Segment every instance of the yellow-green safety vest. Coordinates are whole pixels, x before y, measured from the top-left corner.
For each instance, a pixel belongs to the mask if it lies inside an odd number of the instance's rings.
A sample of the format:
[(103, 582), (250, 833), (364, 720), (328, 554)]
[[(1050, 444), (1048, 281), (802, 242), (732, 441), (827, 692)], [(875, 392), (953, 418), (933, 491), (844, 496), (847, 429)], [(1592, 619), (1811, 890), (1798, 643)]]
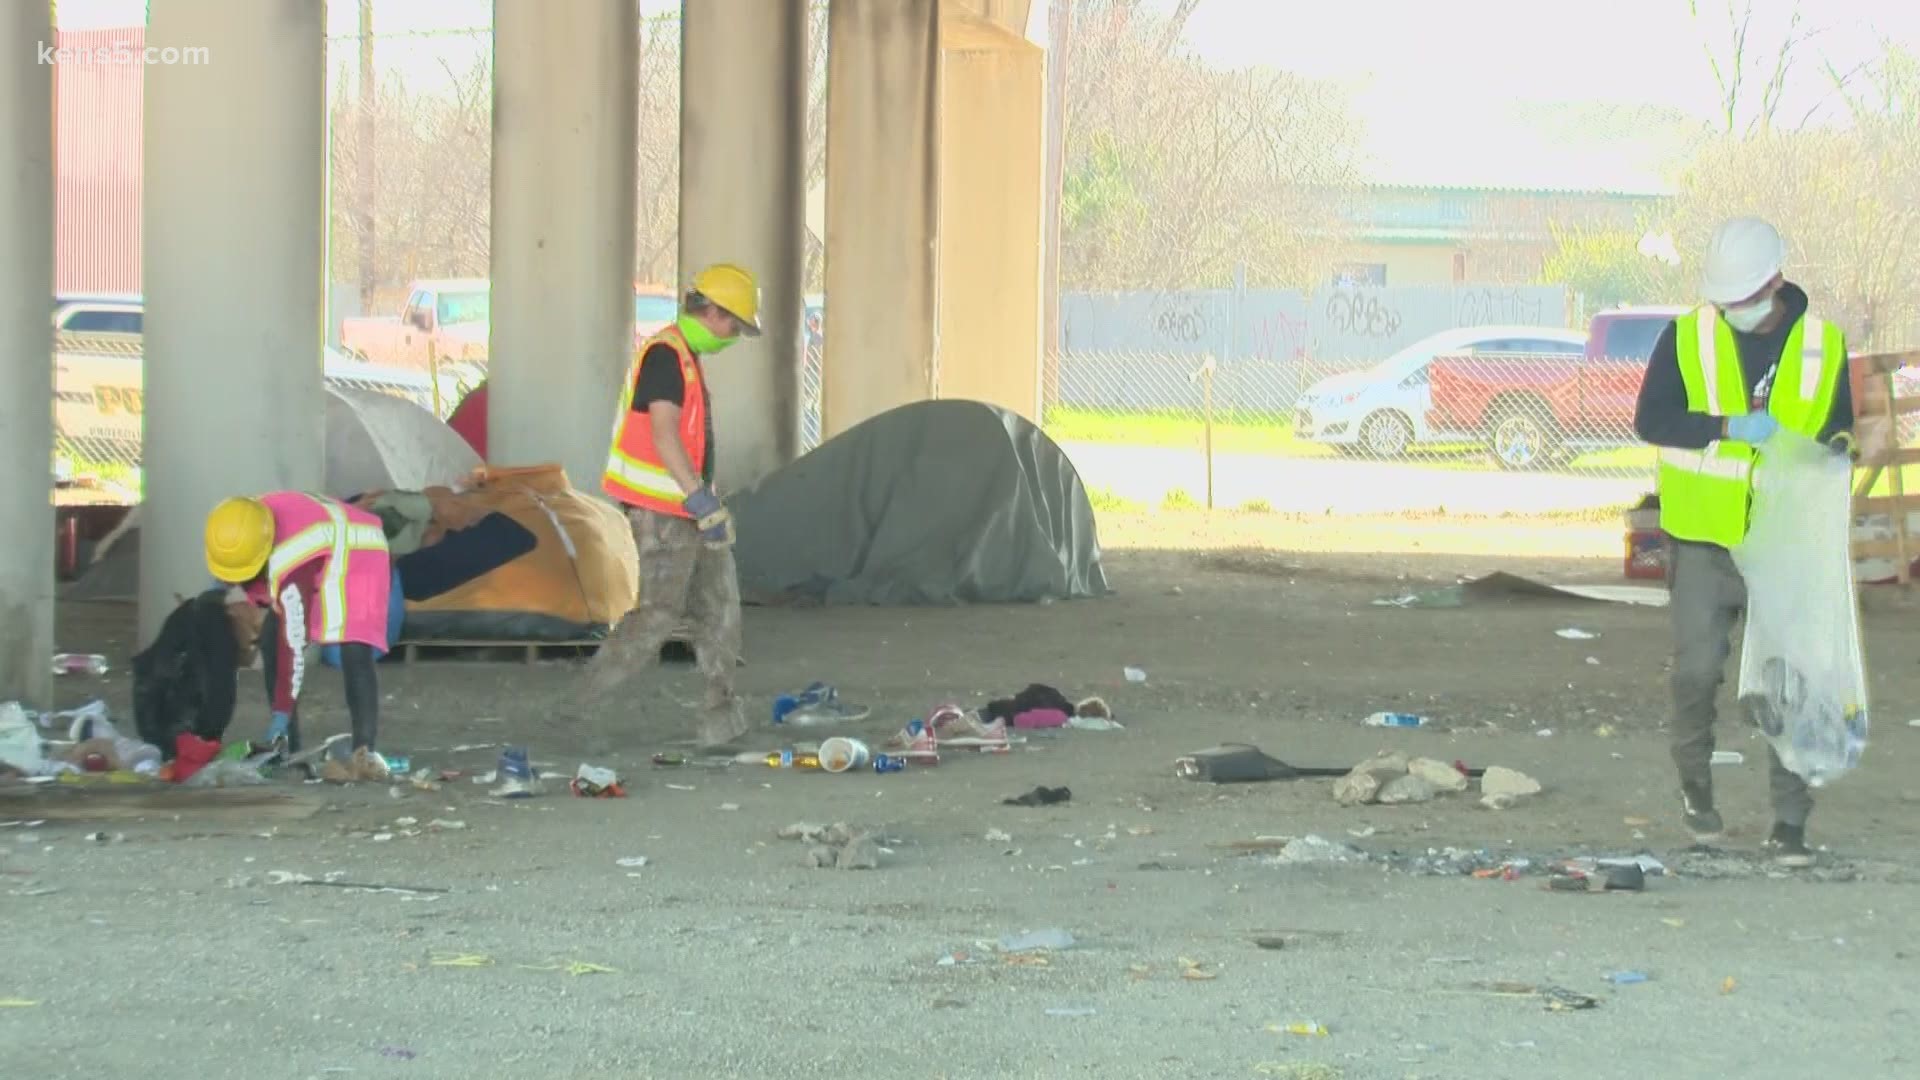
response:
[[(1675, 539), (1711, 543), (1732, 549), (1744, 540), (1749, 524), (1752, 470), (1760, 453), (1750, 444), (1725, 439), (1712, 442), (1704, 451), (1661, 447), (1658, 458), (1657, 482), (1662, 530)], [(1846, 354), (1842, 330), (1824, 319), (1805, 316), (1789, 330), (1770, 388), (1766, 410), (1786, 429), (1816, 439), (1828, 421)], [(1714, 308), (1704, 306), (1679, 317), (1675, 323), (1677, 355), (1689, 411), (1725, 418), (1750, 413), (1748, 390), (1732, 329)]]

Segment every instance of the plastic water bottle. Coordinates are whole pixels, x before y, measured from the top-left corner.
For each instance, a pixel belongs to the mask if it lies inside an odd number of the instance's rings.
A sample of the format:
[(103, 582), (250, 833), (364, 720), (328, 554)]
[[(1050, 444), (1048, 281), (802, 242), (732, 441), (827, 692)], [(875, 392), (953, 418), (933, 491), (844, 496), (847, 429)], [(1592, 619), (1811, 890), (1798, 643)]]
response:
[(1364, 725), (1374, 727), (1415, 728), (1425, 726), (1428, 722), (1427, 718), (1414, 714), (1390, 712), (1376, 712), (1365, 718)]
[(81, 674), (96, 676), (104, 676), (109, 670), (107, 659), (100, 654), (77, 654), (61, 653), (53, 656), (51, 660), (52, 673), (58, 676)]
[(819, 756), (814, 753), (805, 753), (797, 754), (791, 749), (767, 753), (763, 759), (767, 766), (780, 769), (799, 768), (817, 769), (821, 767)]

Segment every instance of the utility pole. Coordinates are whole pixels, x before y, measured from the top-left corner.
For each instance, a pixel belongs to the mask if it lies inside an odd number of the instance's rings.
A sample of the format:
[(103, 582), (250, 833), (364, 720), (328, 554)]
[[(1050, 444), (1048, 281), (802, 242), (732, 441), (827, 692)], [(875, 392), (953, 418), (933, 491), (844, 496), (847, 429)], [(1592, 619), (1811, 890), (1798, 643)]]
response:
[(377, 77), (374, 66), (373, 0), (359, 0), (359, 106), (356, 135), (357, 149), (356, 191), (359, 264), (359, 292), (362, 313), (372, 311), (378, 282), (376, 201), (377, 197), (376, 109), (377, 105)]

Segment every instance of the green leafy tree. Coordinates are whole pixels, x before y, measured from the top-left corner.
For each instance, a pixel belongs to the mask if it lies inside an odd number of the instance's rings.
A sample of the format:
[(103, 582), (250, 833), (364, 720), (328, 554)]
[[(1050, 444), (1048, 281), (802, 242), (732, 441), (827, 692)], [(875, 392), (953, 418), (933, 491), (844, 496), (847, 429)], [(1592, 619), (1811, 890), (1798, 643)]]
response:
[(1595, 230), (1550, 225), (1554, 249), (1545, 260), (1540, 277), (1541, 284), (1564, 285), (1583, 300), (1588, 311), (1625, 304), (1674, 303), (1685, 295), (1684, 281), (1677, 266), (1642, 250), (1645, 231)]

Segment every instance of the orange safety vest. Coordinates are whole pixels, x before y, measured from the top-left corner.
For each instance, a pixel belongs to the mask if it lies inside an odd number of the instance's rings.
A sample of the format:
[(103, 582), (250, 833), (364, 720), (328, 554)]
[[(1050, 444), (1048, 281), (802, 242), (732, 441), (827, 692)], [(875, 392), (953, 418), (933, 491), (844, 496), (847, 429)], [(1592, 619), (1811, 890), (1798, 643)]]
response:
[(705, 401), (700, 365), (680, 329), (670, 324), (644, 343), (636, 352), (625, 382), (603, 482), (603, 491), (623, 504), (681, 517), (691, 517), (683, 504), (685, 495), (662, 463), (654, 443), (650, 414), (632, 408), (638, 375), (646, 353), (656, 344), (669, 345), (678, 357), (685, 389), (680, 415), (679, 434), (697, 476), (703, 471), (706, 455)]

